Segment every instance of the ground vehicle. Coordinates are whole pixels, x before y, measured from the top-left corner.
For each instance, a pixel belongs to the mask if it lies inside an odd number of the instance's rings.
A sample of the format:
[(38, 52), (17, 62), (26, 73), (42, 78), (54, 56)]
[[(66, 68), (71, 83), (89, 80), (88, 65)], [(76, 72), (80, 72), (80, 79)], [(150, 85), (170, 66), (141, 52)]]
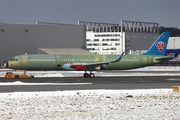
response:
[(20, 74), (21, 75), (17, 74), (13, 74), (12, 72), (7, 72), (5, 76), (5, 78), (9, 78), (22, 79), (31, 79), (35, 77), (32, 75)]

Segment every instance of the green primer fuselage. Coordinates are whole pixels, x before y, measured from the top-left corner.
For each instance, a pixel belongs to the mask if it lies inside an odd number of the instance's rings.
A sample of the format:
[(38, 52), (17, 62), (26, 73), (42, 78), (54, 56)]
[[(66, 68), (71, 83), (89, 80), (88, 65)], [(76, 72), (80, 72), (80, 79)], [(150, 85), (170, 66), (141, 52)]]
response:
[[(73, 55), (57, 55), (39, 54), (30, 54), (26, 55), (22, 55), (16, 56), (9, 61), (9, 68), (19, 70), (66, 70), (68, 69), (64, 69), (63, 66), (65, 64), (86, 64), (104, 62), (109, 62), (115, 60), (120, 56), (118, 55)], [(133, 69), (142, 67), (149, 66), (159, 63), (161, 63), (168, 59), (173, 59), (170, 57), (166, 56), (162, 56), (142, 55), (124, 55), (121, 60), (121, 61), (107, 65), (104, 67), (108, 70), (122, 70)], [(159, 58), (166, 58), (163, 60), (156, 60)]]

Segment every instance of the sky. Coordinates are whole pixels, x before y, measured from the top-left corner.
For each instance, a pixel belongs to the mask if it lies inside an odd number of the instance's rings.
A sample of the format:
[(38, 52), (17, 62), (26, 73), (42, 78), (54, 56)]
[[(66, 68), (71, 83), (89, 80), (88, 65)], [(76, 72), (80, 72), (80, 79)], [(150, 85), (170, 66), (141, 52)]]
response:
[(170, 27), (175, 27), (180, 28), (180, 0), (0, 0), (0, 22), (6, 23), (25, 24), (34, 24), (37, 22), (48, 22), (55, 23), (72, 24), (76, 24), (80, 21), (111, 23), (120, 24), (120, 20), (136, 21), (145, 22), (150, 22), (159, 23), (159, 26)]

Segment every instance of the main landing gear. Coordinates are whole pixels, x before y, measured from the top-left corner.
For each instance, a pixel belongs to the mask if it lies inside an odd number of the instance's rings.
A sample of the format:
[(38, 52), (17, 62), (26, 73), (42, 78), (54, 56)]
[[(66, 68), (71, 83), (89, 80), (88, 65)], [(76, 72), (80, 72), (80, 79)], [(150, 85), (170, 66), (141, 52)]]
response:
[(94, 78), (96, 76), (90, 71), (89, 75), (87, 72), (86, 74), (86, 70), (84, 74), (83, 73), (84, 78), (89, 78), (87, 77), (92, 78)]

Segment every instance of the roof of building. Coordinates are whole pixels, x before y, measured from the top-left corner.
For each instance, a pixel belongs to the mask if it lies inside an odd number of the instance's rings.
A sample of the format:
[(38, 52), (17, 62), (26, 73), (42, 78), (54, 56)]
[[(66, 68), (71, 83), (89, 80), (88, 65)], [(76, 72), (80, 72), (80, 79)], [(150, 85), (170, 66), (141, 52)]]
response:
[(50, 54), (94, 54), (92, 53), (87, 50), (80, 48), (38, 48), (39, 50), (45, 53)]

